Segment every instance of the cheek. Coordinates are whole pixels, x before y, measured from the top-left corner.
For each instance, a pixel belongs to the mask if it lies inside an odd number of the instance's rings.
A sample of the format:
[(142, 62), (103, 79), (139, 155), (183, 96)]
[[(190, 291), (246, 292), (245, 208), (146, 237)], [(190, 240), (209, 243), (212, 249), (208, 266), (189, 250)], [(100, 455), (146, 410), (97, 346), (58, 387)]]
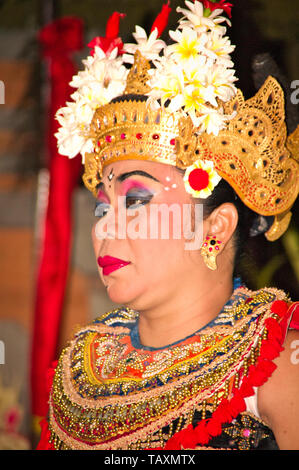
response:
[(178, 275), (184, 265), (184, 261), (186, 254), (184, 250), (184, 246), (181, 240), (162, 240), (135, 240), (130, 243), (130, 252), (133, 254), (135, 274), (143, 281), (145, 285), (158, 284)]
[(98, 254), (100, 249), (103, 242), (103, 240), (98, 237), (97, 236), (97, 226), (99, 222), (95, 222), (92, 228), (91, 235), (93, 247), (94, 251), (96, 255)]

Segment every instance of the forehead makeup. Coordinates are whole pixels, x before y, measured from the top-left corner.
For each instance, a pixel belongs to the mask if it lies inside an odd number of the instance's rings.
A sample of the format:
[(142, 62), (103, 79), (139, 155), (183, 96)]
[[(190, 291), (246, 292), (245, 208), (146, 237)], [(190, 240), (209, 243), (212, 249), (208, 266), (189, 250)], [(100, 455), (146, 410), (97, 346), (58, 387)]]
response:
[[(128, 172), (122, 173), (118, 176), (116, 178), (116, 182), (120, 182), (120, 183), (124, 181), (128, 178), (136, 175), (146, 177), (160, 183), (160, 181), (152, 175), (144, 171), (140, 170), (133, 170)], [(97, 190), (103, 190), (105, 186), (103, 182), (100, 182), (97, 187)]]

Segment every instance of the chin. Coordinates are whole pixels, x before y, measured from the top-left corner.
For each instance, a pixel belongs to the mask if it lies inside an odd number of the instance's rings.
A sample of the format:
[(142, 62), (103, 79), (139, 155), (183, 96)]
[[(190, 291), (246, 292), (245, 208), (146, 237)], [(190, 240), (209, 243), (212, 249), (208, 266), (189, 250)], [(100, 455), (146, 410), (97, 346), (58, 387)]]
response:
[(127, 306), (133, 309), (136, 302), (136, 300), (139, 296), (136, 287), (132, 281), (115, 279), (107, 279), (105, 285), (106, 283), (106, 290), (109, 297), (112, 302), (116, 304)]

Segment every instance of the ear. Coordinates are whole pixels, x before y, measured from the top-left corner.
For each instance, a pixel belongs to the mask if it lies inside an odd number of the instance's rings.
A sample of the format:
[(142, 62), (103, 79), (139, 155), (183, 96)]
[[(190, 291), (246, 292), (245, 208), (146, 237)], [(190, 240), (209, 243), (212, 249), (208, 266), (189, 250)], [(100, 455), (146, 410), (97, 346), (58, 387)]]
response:
[(238, 223), (238, 213), (236, 208), (234, 204), (230, 203), (224, 203), (216, 208), (205, 221), (204, 228), (204, 237), (209, 236), (216, 236), (222, 243), (224, 247), (232, 237)]

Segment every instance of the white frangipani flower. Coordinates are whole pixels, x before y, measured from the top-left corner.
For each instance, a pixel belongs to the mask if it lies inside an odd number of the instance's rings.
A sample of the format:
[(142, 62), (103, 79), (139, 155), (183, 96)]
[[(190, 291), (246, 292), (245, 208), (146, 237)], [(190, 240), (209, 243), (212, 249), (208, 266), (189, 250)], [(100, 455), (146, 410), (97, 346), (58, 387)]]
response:
[(84, 153), (92, 151), (93, 146), (92, 141), (88, 136), (92, 119), (95, 111), (98, 107), (108, 103), (114, 98), (122, 94), (126, 85), (126, 80), (128, 71), (124, 64), (122, 57), (117, 56), (118, 51), (115, 47), (108, 56), (100, 47), (95, 46), (94, 51), (94, 55), (89, 57), (84, 61), (85, 69), (79, 72), (75, 75), (70, 83), (71, 86), (77, 89), (71, 96), (72, 101), (58, 111), (56, 117), (61, 126), (56, 134), (59, 152), (73, 159), (80, 152), (84, 158)]
[(217, 29), (213, 29), (208, 36), (208, 39), (205, 45), (205, 54), (226, 67), (230, 68), (234, 65), (230, 57), (230, 53), (234, 51), (235, 46), (231, 45), (230, 39), (222, 34), (222, 32)]
[(220, 65), (217, 65), (207, 71), (207, 83), (212, 86), (214, 90), (215, 96), (222, 100), (224, 102), (228, 101), (234, 96), (236, 92), (236, 88), (233, 84), (236, 80), (234, 74), (234, 70), (227, 69)]
[(227, 18), (218, 15), (224, 10), (215, 9), (208, 17), (204, 16), (204, 8), (202, 3), (196, 0), (194, 3), (187, 0), (185, 3), (189, 10), (178, 7), (176, 10), (184, 15), (183, 19), (180, 20), (180, 24), (184, 26), (188, 25), (192, 27), (199, 33), (214, 29), (217, 25), (226, 21), (229, 25), (230, 23)]
[(136, 26), (135, 34), (134, 32), (133, 36), (137, 44), (126, 43), (123, 48), (126, 53), (124, 57), (124, 60), (129, 63), (133, 63), (134, 58), (133, 57), (136, 51), (139, 50), (142, 55), (145, 59), (153, 61), (158, 59), (161, 51), (166, 45), (163, 40), (158, 39), (158, 29), (156, 28), (152, 31), (148, 37), (145, 30), (139, 26)]
[(228, 120), (231, 119), (231, 116), (225, 115), (222, 108), (215, 109), (208, 107), (204, 107), (202, 114), (198, 117), (198, 121), (199, 132), (206, 132), (210, 134), (218, 135), (220, 130), (224, 129)]
[(169, 34), (170, 36), (176, 43), (167, 47), (167, 54), (173, 54), (173, 58), (179, 62), (182, 61), (188, 60), (191, 58), (195, 58), (199, 53), (202, 47), (203, 37), (199, 37), (196, 31), (190, 27), (186, 27), (181, 30), (174, 31), (170, 31)]
[(158, 38), (158, 28), (154, 29), (148, 36), (143, 28), (137, 26), (133, 34), (136, 44), (124, 44), (122, 48), (124, 52), (121, 56), (117, 46), (110, 53), (106, 53), (98, 46), (94, 47), (93, 55), (88, 56), (83, 62), (84, 68), (75, 75), (70, 83), (75, 90), (66, 106), (58, 111), (56, 117), (61, 127), (56, 134), (60, 154), (73, 158), (80, 152), (84, 158), (85, 153), (93, 151), (93, 143), (90, 137), (90, 126), (96, 109), (108, 103), (114, 98), (123, 94), (129, 70), (125, 65), (134, 63), (134, 54), (138, 50), (145, 59), (151, 61), (152, 66), (149, 72), (149, 80), (148, 105), (154, 108), (163, 107), (168, 111), (170, 116), (174, 113), (180, 113), (185, 116), (189, 115), (198, 133), (205, 132), (217, 135), (231, 117), (224, 114), (222, 104), (230, 100), (236, 93), (234, 70), (230, 55), (234, 48), (226, 34), (226, 27), (221, 24), (230, 22), (221, 15), (224, 10), (217, 9), (207, 14), (201, 2), (185, 0), (186, 8), (177, 8), (184, 15), (176, 30), (168, 32), (173, 42), (167, 47), (164, 41)]
[(199, 128), (200, 132), (218, 133), (225, 125), (229, 117), (224, 115), (220, 102), (226, 102), (233, 97), (236, 92), (233, 65), (229, 55), (234, 49), (228, 37), (224, 36), (227, 28), (219, 25), (227, 19), (221, 16), (222, 10), (215, 10), (208, 15), (204, 17), (204, 8), (201, 2), (195, 1), (194, 3), (187, 0), (186, 5), (188, 9), (176, 9), (185, 15), (176, 31), (170, 31), (169, 34), (175, 43), (164, 48), (164, 55), (155, 64), (156, 68), (151, 74), (149, 98), (149, 103), (160, 102), (162, 106), (167, 103), (167, 109), (174, 113), (180, 109), (191, 117), (194, 126)]

